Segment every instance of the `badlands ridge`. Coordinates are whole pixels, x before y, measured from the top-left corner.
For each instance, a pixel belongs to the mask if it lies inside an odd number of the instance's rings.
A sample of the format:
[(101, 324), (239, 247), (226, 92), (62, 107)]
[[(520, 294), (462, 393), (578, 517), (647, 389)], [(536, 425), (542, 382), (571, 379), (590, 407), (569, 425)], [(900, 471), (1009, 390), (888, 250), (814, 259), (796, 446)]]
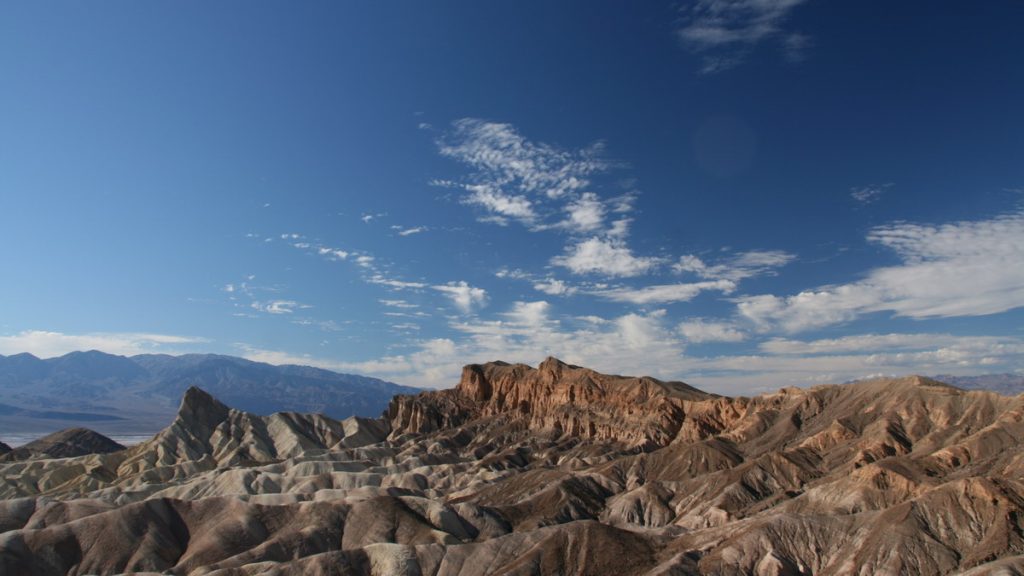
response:
[[(320, 415), (281, 413), (265, 417), (233, 410), (197, 388), (188, 389), (172, 424), (148, 441), (123, 450), (65, 457), (60, 443), (19, 457), (0, 457), (0, 574), (112, 574), (130, 572), (181, 574), (593, 575), (1024, 574), (1024, 398), (961, 390), (920, 376), (780, 391), (752, 398), (714, 396), (681, 383), (605, 375), (548, 358), (538, 368), (497, 362), (466, 367), (456, 389), (395, 397), (382, 418), (336, 420)], [(104, 445), (90, 436), (86, 445)]]

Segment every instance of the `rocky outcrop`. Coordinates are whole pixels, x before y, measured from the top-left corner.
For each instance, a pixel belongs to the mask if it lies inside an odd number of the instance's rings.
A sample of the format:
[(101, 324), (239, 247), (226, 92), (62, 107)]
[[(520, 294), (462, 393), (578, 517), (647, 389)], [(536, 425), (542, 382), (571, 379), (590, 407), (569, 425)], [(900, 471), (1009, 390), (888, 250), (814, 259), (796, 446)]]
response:
[(649, 449), (666, 445), (677, 436), (689, 405), (714, 397), (680, 382), (664, 382), (648, 377), (627, 377), (604, 375), (588, 369), (566, 364), (555, 358), (548, 358), (536, 368), (521, 364), (512, 365), (501, 362), (466, 366), (456, 389), (395, 398), (389, 408), (388, 415), (394, 435), (429, 432), (450, 427), (475, 418), (504, 417), (520, 421), (532, 430), (587, 441), (613, 441), (628, 446)]
[(188, 390), (173, 424), (147, 442), (117, 453), (0, 463), (0, 574), (115, 573), (145, 571), (179, 574), (573, 574), (699, 575), (706, 574), (803, 575), (1015, 573), (1024, 563), (1024, 398), (964, 391), (927, 378), (912, 377), (780, 391), (752, 398), (728, 398), (707, 394), (680, 383), (606, 375), (548, 359), (537, 368), (499, 363), (467, 366), (455, 389), (395, 398), (384, 418), (337, 421), (320, 416), (286, 413), (263, 417), (232, 410), (199, 389)]

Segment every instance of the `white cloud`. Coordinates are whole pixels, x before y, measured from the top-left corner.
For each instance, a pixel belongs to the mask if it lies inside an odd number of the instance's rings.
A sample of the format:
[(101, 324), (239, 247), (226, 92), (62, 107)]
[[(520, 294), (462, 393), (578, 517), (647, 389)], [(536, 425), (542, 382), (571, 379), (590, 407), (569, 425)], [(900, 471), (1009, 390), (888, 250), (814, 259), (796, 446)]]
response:
[(769, 274), (775, 274), (775, 269), (783, 266), (793, 261), (795, 256), (784, 251), (770, 250), (756, 250), (740, 253), (720, 264), (710, 266), (698, 257), (694, 255), (683, 255), (673, 267), (673, 271), (677, 273), (693, 273), (702, 278), (711, 279), (723, 279), (738, 282), (747, 278)]
[(379, 273), (375, 273), (366, 279), (368, 283), (380, 285), (395, 289), (422, 289), (427, 287), (427, 284), (420, 282), (404, 281), (391, 278)]
[(568, 217), (561, 225), (565, 228), (576, 233), (589, 233), (600, 229), (604, 223), (605, 207), (596, 194), (588, 192), (582, 194), (575, 200), (567, 205), (566, 210)]
[(329, 247), (321, 247), (316, 248), (319, 255), (338, 260), (346, 260), (350, 254), (348, 251)]
[(901, 265), (872, 269), (862, 281), (808, 290), (792, 296), (757, 295), (738, 299), (739, 313), (766, 329), (777, 327), (788, 332), (796, 332), (851, 320), (862, 314), (884, 311), (915, 319), (993, 314), (1024, 306), (1024, 214), (1018, 212), (986, 220), (957, 222), (940, 226), (899, 223), (876, 228), (869, 233), (868, 241), (892, 249), (902, 260)]
[[(454, 321), (449, 326), (458, 336), (418, 341), (412, 351), (358, 362), (342, 362), (280, 356), (276, 360), (310, 364), (337, 370), (367, 373), (405, 384), (447, 388), (456, 384), (463, 365), (494, 360), (535, 364), (548, 355), (607, 373), (643, 375), (682, 380), (716, 393), (751, 394), (773, 390), (782, 386), (840, 382), (880, 374), (968, 374), (983, 371), (1014, 371), (1024, 356), (1024, 341), (1017, 338), (903, 334), (855, 336), (806, 342), (783, 340), (763, 344), (760, 354), (692, 358), (684, 353), (687, 343), (719, 341), (734, 342), (741, 340), (742, 330), (726, 322), (696, 319), (673, 325), (664, 310), (613, 317), (555, 317), (553, 307), (545, 301), (517, 302), (491, 319), (475, 318), (471, 321)], [(274, 353), (251, 353), (248, 357), (270, 361)]]
[(402, 332), (418, 331), (422, 328), (418, 324), (407, 322), (406, 323), (392, 324), (391, 327), (393, 329)]
[(504, 268), (499, 270), (494, 275), (499, 278), (522, 279), (530, 279), (532, 276), (526, 272), (520, 269), (508, 269)]
[(487, 297), (486, 291), (481, 288), (470, 286), (466, 281), (459, 281), (457, 282), (450, 282), (445, 285), (438, 285), (432, 286), (433, 289), (443, 293), (451, 299), (458, 309), (465, 313), (469, 313), (475, 308), (482, 306), (486, 303)]
[(886, 190), (893, 185), (892, 182), (880, 185), (871, 185), (860, 187), (854, 187), (849, 190), (852, 198), (861, 204), (869, 204), (877, 201)]
[(857, 354), (876, 354), (882, 352), (934, 350), (952, 350), (982, 352), (981, 356), (1001, 356), (1024, 353), (1024, 345), (1017, 339), (1005, 337), (977, 336), (958, 336), (946, 333), (890, 333), (888, 334), (859, 334), (830, 339), (821, 339), (808, 341), (774, 338), (760, 344), (759, 349), (766, 353), (780, 355)]
[(659, 258), (634, 256), (631, 250), (624, 244), (615, 240), (592, 237), (567, 248), (565, 254), (552, 258), (551, 263), (568, 269), (575, 274), (600, 274), (616, 277), (630, 277), (645, 274), (657, 268), (663, 261)]
[(75, 351), (97, 350), (112, 354), (129, 355), (152, 353), (172, 353), (196, 349), (196, 345), (210, 343), (208, 339), (196, 337), (148, 333), (102, 333), (69, 334), (53, 331), (27, 330), (11, 335), (0, 335), (0, 354), (7, 355), (27, 352), (43, 358), (59, 356)]
[(311, 306), (299, 303), (292, 300), (272, 300), (274, 301), (263, 302), (255, 301), (250, 304), (252, 308), (266, 313), (278, 315), (283, 314), (292, 314), (296, 309), (303, 308), (310, 308)]
[(417, 304), (410, 303), (404, 300), (398, 299), (382, 299), (378, 301), (385, 306), (406, 309), (410, 309), (417, 308), (420, 306)]
[(510, 309), (496, 316), (500, 319), (453, 323), (451, 327), (462, 335), (458, 340), (440, 339), (424, 341), (415, 352), (367, 361), (347, 364), (347, 368), (373, 374), (400, 382), (419, 386), (450, 387), (456, 384), (462, 366), (468, 363), (502, 360), (535, 364), (551, 354), (567, 361), (612, 373), (647, 374), (664, 377), (682, 373), (686, 361), (682, 354), (682, 343), (665, 325), (665, 311), (656, 311), (646, 314), (628, 314), (608, 320), (596, 316), (574, 320), (575, 328), (564, 328), (561, 321), (551, 318), (552, 306), (545, 301), (513, 303)]
[[(533, 232), (559, 230), (577, 236), (564, 254), (551, 261), (557, 265), (563, 265), (578, 273), (602, 273), (614, 276), (633, 276), (645, 273), (661, 263), (661, 259), (634, 256), (626, 243), (631, 219), (621, 216), (610, 223), (606, 221), (609, 214), (623, 215), (632, 211), (638, 193), (634, 190), (606, 199), (590, 189), (592, 177), (613, 167), (601, 157), (602, 145), (598, 143), (580, 150), (566, 150), (551, 145), (527, 140), (512, 125), (473, 119), (454, 121), (452, 132), (437, 142), (441, 153), (473, 168), (462, 182), (448, 180), (433, 181), (435, 185), (466, 190), (467, 194), (460, 199), (462, 203), (482, 208), (485, 213), (476, 220), (505, 226), (514, 220)], [(588, 235), (590, 239), (579, 241), (579, 235)], [(603, 259), (595, 263), (594, 256)]]
[(612, 222), (612, 227), (606, 231), (605, 236), (610, 240), (620, 242), (624, 240), (628, 234), (629, 227), (632, 222), (632, 219), (627, 218), (623, 218)]
[(745, 332), (741, 330), (731, 323), (696, 319), (682, 322), (678, 326), (679, 333), (689, 342), (694, 343), (717, 342), (740, 342), (745, 340), (747, 336)]
[(529, 142), (509, 124), (490, 122), (478, 119), (467, 118), (453, 122), (454, 132), (438, 144), (441, 154), (466, 164), (477, 170), (476, 179), (495, 188), (514, 189), (522, 193), (538, 193), (553, 199), (588, 186), (588, 176), (606, 169), (607, 165), (598, 157), (599, 145), (577, 151), (566, 151), (546, 144)]
[(580, 289), (560, 279), (554, 278), (550, 276), (544, 277), (539, 277), (526, 272), (520, 269), (503, 269), (498, 270), (495, 274), (495, 277), (503, 279), (523, 280), (531, 282), (534, 289), (545, 294), (556, 296), (570, 296), (576, 294)]
[(788, 59), (797, 60), (802, 57), (802, 51), (808, 42), (807, 36), (796, 33), (788, 33), (781, 28), (790, 11), (806, 0), (698, 0), (682, 10), (685, 25), (676, 32), (684, 44), (694, 52), (702, 54), (704, 63), (702, 72), (711, 73), (730, 68), (740, 63), (755, 45), (773, 38), (780, 39)]
[(736, 287), (736, 283), (730, 280), (722, 280), (649, 286), (638, 288), (618, 288), (595, 291), (592, 294), (614, 301), (635, 304), (645, 304), (683, 302), (691, 300), (703, 291), (719, 291), (727, 294), (733, 292)]
[(526, 224), (532, 224), (536, 217), (530, 201), (523, 195), (510, 195), (493, 186), (484, 184), (475, 185), (467, 185), (466, 189), (471, 193), (462, 200), (466, 204), (479, 206), (500, 217), (509, 217), (518, 219)]
[(399, 227), (398, 234), (403, 237), (407, 236), (421, 233), (426, 231), (429, 229), (425, 226), (417, 226), (415, 227), (402, 229)]
[(569, 296), (574, 294), (579, 290), (575, 287), (570, 285), (563, 281), (558, 279), (550, 278), (538, 281), (533, 284), (533, 289), (549, 295), (562, 296)]

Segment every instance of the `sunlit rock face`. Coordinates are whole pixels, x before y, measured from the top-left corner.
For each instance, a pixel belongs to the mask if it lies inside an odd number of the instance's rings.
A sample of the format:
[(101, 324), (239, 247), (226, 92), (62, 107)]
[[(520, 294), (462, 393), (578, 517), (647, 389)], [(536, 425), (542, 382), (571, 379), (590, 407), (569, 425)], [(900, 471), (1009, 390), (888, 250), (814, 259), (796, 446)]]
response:
[[(395, 397), (381, 419), (338, 419), (286, 412), (263, 417), (231, 409), (197, 387), (186, 391), (174, 422), (147, 442), (125, 449), (65, 457), (40, 451), (0, 466), (0, 574), (110, 574), (132, 572), (187, 574), (531, 574), (624, 575), (753, 574), (1011, 574), (1024, 572), (1024, 398), (961, 390), (920, 376), (782, 391), (752, 398), (730, 398), (707, 394), (679, 382), (606, 375), (548, 358), (538, 368), (497, 362), (466, 367), (455, 389)], [(96, 437), (81, 432), (57, 439), (79, 450), (98, 446)]]

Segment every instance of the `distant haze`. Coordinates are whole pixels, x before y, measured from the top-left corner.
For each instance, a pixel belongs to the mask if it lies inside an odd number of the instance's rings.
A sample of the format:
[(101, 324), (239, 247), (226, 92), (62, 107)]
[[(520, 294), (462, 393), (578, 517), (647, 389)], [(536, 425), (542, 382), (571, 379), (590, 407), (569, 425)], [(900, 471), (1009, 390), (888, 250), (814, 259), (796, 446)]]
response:
[(259, 414), (287, 411), (325, 414), (339, 419), (354, 416), (379, 417), (393, 395), (421, 391), (376, 379), (300, 366), (276, 366), (228, 356), (194, 354), (181, 356), (145, 355), (126, 357), (91, 351), (73, 353), (45, 360), (26, 354), (0, 357), (0, 438), (12, 445), (46, 432), (74, 426), (82, 426), (100, 431), (123, 443), (131, 443), (138, 435), (157, 431), (169, 423), (185, 390), (191, 386), (199, 386), (231, 401), (235, 407)]

